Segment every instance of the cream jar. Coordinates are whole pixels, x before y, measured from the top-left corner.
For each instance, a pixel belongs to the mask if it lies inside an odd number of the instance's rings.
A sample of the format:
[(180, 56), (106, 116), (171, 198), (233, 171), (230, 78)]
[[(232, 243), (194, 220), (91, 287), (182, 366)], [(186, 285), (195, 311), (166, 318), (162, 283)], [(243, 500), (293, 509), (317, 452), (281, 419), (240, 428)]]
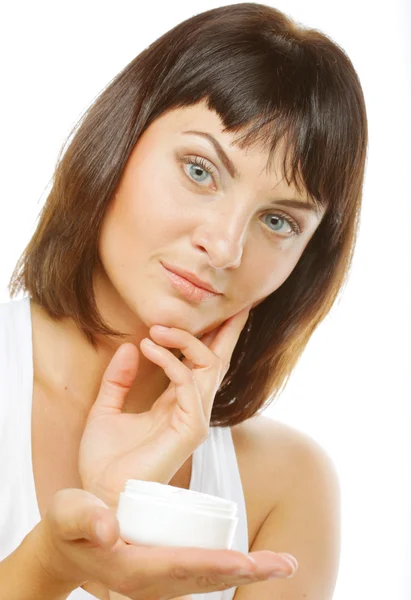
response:
[(132, 479), (126, 481), (125, 488), (120, 495), (117, 511), (121, 538), (128, 543), (140, 545), (197, 547), (213, 549), (230, 549), (238, 522), (236, 503), (216, 496), (197, 492), (155, 482)]

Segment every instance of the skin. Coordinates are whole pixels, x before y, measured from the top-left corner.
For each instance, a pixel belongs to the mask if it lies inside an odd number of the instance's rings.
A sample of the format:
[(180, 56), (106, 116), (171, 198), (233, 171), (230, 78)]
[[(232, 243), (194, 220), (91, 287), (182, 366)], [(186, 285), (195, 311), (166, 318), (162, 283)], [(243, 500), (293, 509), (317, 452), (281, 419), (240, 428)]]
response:
[[(284, 206), (279, 200), (292, 197), (302, 203), (309, 201), (281, 178), (282, 155), (278, 152), (270, 169), (266, 170), (268, 154), (259, 147), (243, 150), (233, 145), (235, 134), (225, 133), (219, 116), (200, 103), (191, 107), (169, 111), (154, 121), (142, 135), (131, 154), (114, 197), (106, 213), (99, 240), (99, 251), (103, 269), (95, 272), (93, 282), (97, 305), (105, 321), (114, 328), (128, 333), (122, 340), (99, 336), (97, 352), (69, 318), (55, 323), (37, 306), (32, 303), (34, 375), (33, 413), (33, 461), (40, 512), (45, 512), (48, 500), (58, 489), (81, 486), (77, 464), (78, 450), (88, 414), (96, 399), (104, 372), (119, 346), (128, 341), (140, 349), (138, 371), (126, 399), (123, 412), (140, 413), (148, 411), (170, 383), (162, 367), (155, 364), (140, 346), (142, 339), (151, 336), (150, 328), (155, 324), (182, 329), (197, 337), (211, 330), (250, 304), (256, 306), (287, 279), (321, 221), (323, 215), (299, 206)], [(190, 270), (216, 287), (222, 293), (202, 303), (192, 303), (172, 289), (162, 265), (162, 261)], [(232, 177), (209, 142), (202, 136), (182, 133), (191, 130), (207, 132), (218, 140), (238, 171), (237, 178)], [(188, 473), (182, 470), (172, 483), (186, 487)], [(47, 448), (41, 449), (45, 416), (52, 427), (47, 427)], [(188, 164), (197, 156), (206, 162), (201, 166)], [(287, 219), (298, 224), (299, 234), (295, 233)], [(48, 464), (49, 455), (54, 456), (54, 467)], [(99, 597), (98, 590), (88, 586), (89, 591)], [(52, 425), (64, 422), (64, 430)], [(179, 356), (181, 350), (172, 348), (174, 355)]]
[[(36, 373), (38, 381), (46, 380), (50, 389), (64, 389), (71, 401), (65, 405), (70, 412), (85, 418), (96, 398), (104, 371), (118, 347), (126, 341), (139, 346), (142, 339), (149, 336), (149, 328), (156, 324), (184, 329), (196, 336), (212, 329), (249, 304), (255, 306), (284, 282), (295, 266), (322, 218), (321, 214), (270, 202), (284, 198), (307, 200), (281, 179), (279, 153), (269, 172), (265, 171), (268, 155), (259, 148), (242, 150), (232, 144), (235, 135), (221, 132), (223, 127), (218, 115), (200, 104), (168, 112), (156, 119), (142, 135), (131, 154), (115, 196), (105, 216), (99, 242), (99, 251), (104, 270), (95, 273), (94, 285), (98, 307), (108, 324), (129, 334), (122, 341), (100, 336), (98, 351), (94, 350), (70, 319), (47, 324), (48, 349), (39, 349)], [(163, 369), (141, 354), (138, 373), (126, 401), (124, 412), (138, 413), (148, 411), (170, 382)], [(160, 261), (180, 266), (211, 282), (222, 293), (200, 304), (191, 303), (172, 289)], [(218, 139), (240, 174), (238, 179), (232, 179), (209, 142), (200, 136), (181, 133), (187, 129), (208, 132)], [(212, 166), (212, 176), (200, 167), (183, 163), (181, 157), (201, 156)], [(300, 225), (301, 233), (295, 236), (286, 220), (289, 216)]]

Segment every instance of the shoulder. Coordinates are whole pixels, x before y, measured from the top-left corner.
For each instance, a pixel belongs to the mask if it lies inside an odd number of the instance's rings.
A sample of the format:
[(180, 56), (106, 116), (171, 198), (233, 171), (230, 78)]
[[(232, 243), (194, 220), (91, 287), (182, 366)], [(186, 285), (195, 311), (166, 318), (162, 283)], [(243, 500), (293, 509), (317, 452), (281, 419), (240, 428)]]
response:
[(328, 495), (332, 494), (337, 504), (339, 500), (340, 490), (339, 480), (334, 462), (322, 446), (309, 435), (286, 424), (265, 416), (259, 415), (231, 428), (233, 439), (238, 455), (239, 465), (248, 481), (251, 481), (256, 494), (261, 498), (264, 491), (266, 515), (277, 504), (302, 494), (308, 495), (318, 492), (320, 485)]

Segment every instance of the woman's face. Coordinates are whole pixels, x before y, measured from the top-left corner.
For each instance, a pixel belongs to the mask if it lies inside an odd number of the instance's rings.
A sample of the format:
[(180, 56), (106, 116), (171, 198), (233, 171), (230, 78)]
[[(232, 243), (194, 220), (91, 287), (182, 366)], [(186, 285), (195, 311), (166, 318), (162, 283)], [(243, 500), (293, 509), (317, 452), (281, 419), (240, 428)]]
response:
[[(128, 161), (119, 186), (105, 216), (99, 242), (100, 257), (104, 268), (104, 291), (122, 311), (124, 306), (147, 326), (158, 324), (183, 328), (196, 335), (210, 329), (250, 304), (256, 305), (282, 285), (295, 266), (322, 218), (307, 199), (296, 194), (296, 190), (280, 178), (281, 155), (269, 171), (264, 170), (269, 156), (259, 148), (243, 150), (230, 145), (235, 135), (222, 132), (222, 124), (217, 114), (207, 109), (204, 102), (190, 107), (172, 110), (156, 119), (139, 139)], [(188, 298), (171, 285), (164, 263), (194, 273), (221, 293), (201, 302)], [(211, 141), (212, 135), (228, 159), (222, 159)]]

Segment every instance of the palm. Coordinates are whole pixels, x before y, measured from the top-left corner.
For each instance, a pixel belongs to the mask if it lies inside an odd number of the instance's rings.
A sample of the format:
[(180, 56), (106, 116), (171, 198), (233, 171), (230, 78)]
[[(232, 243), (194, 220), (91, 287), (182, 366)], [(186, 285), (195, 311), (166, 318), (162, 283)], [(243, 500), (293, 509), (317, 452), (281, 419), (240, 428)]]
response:
[(188, 457), (182, 451), (182, 443), (187, 434), (189, 423), (187, 417), (180, 407), (174, 393), (174, 387), (171, 383), (166, 391), (160, 396), (150, 411), (138, 414), (122, 413), (97, 415), (89, 419), (85, 428), (80, 446), (79, 457), (79, 468), (81, 477), (86, 489), (99, 497), (110, 506), (117, 506), (118, 496), (124, 487), (125, 480), (134, 478), (168, 483)]

